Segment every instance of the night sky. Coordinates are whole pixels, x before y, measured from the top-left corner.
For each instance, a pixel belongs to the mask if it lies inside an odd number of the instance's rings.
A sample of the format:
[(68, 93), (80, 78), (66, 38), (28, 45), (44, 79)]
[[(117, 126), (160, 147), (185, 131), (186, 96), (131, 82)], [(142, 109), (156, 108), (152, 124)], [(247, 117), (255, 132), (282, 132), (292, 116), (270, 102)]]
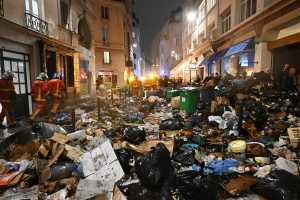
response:
[(176, 9), (179, 6), (185, 1), (183, 0), (135, 0), (136, 4), (135, 5), (135, 11), (140, 21), (141, 28), (142, 42), (142, 47), (147, 57), (149, 56), (150, 51), (151, 43), (153, 39), (159, 31), (162, 26), (166, 21), (172, 10)]

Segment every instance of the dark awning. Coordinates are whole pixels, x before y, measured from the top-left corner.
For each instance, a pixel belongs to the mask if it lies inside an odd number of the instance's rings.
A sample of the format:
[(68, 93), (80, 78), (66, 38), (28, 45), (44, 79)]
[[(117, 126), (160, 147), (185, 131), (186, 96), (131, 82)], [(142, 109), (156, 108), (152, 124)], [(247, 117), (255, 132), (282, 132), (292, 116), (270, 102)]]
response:
[(217, 52), (213, 54), (209, 57), (203, 60), (200, 65), (208, 65), (206, 64), (211, 63), (219, 61), (221, 58), (222, 60), (222, 58), (226, 52), (227, 48), (226, 50), (222, 50)]
[(249, 39), (248, 39), (240, 43), (234, 45), (230, 47), (224, 56), (224, 57), (228, 57), (233, 55), (241, 53), (246, 50), (246, 49), (249, 45), (249, 44), (254, 42), (254, 40), (255, 39), (251, 38)]

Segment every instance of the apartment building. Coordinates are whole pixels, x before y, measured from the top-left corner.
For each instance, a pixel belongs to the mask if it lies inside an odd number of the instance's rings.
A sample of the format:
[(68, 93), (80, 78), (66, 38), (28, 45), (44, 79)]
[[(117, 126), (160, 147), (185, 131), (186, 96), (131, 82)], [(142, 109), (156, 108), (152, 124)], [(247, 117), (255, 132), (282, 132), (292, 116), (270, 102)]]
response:
[[(8, 70), (14, 72), (15, 76), (14, 82), (16, 90), (18, 96), (15, 110), (18, 117), (24, 117), (30, 115), (32, 111), (31, 84), (40, 72), (46, 72), (50, 78), (57, 72), (62, 72), (68, 94), (75, 92), (82, 94), (95, 93), (96, 77), (101, 70), (113, 71), (118, 84), (122, 84), (124, 81), (123, 75), (126, 68), (132, 69), (130, 50), (131, 16), (131, 1), (127, 0), (121, 1), (114, 0), (109, 1), (95, 0), (90, 1), (80, 0), (73, 1), (67, 0), (20, 0), (16, 1), (6, 0), (0, 0), (0, 74)], [(103, 30), (107, 27), (109, 32), (106, 36)], [(103, 41), (103, 37), (109, 37), (108, 41)]]
[(187, 82), (191, 81), (198, 76), (202, 78), (216, 74), (220, 74), (229, 73), (235, 75), (239, 73), (246, 72), (249, 76), (252, 72), (267, 71), (272, 71), (278, 74), (282, 65), (287, 63), (296, 67), (300, 64), (295, 56), (299, 51), (299, 7), (300, 9), (299, 1), (292, 0), (203, 0), (201, 1), (188, 1), (184, 8), (183, 39), (183, 58), (181, 62), (173, 68), (171, 72), (174, 77), (181, 77)]
[(133, 72), (133, 57), (132, 34), (133, 26), (131, 1), (123, 0), (125, 1), (117, 0), (99, 0), (96, 6), (97, 10), (101, 11), (96, 17), (96, 21), (93, 26), (95, 30), (100, 30), (95, 36), (96, 72), (97, 70), (97, 77), (104, 81), (105, 84), (109, 84), (123, 86), (126, 84), (129, 77)]
[(144, 71), (143, 67), (144, 67), (142, 55), (141, 42), (141, 37), (140, 22), (135, 13), (133, 13), (133, 27), (132, 36), (133, 58), (133, 62), (134, 74), (139, 78), (143, 77)]
[(152, 52), (151, 59), (154, 67), (157, 74), (161, 76), (169, 76), (171, 68), (177, 64), (182, 58), (182, 9), (183, 8), (179, 7), (171, 12), (169, 17), (165, 24), (164, 24), (152, 43)]
[(80, 80), (77, 74), (79, 74), (79, 57), (80, 51), (75, 50), (81, 45), (85, 46), (80, 39), (81, 37), (86, 39), (85, 35), (79, 34), (82, 30), (80, 21), (86, 16), (81, 15), (84, 11), (83, 3), (76, 2), (81, 5), (70, 4), (67, 0), (56, 1), (42, 0), (23, 0), (17, 1), (1, 0), (2, 17), (0, 17), (0, 63), (1, 73), (8, 70), (14, 72), (15, 76), (14, 80), (16, 91), (18, 95), (18, 101), (16, 107), (17, 116), (23, 117), (30, 114), (32, 109), (31, 92), (31, 83), (40, 72), (46, 72), (50, 77), (57, 72), (63, 72), (65, 81), (67, 89), (76, 88), (78, 92), (80, 88)]
[(182, 24), (182, 8), (180, 7), (171, 12), (171, 14), (165, 25), (163, 27), (160, 32), (160, 41), (159, 45), (160, 59), (160, 75), (163, 76), (169, 76), (171, 68), (179, 62), (182, 58)]

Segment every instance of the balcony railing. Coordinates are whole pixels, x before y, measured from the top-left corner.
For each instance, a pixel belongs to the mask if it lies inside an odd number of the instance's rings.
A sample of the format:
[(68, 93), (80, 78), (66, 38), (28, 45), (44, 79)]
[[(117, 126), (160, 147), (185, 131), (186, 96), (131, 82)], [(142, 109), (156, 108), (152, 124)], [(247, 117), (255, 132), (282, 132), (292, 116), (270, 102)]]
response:
[(38, 17), (26, 12), (25, 15), (25, 21), (26, 27), (34, 31), (38, 32), (42, 34), (48, 35), (49, 31), (48, 30), (48, 23), (45, 21), (39, 18)]
[(0, 17), (3, 17), (4, 15), (4, 9), (3, 0), (0, 0)]

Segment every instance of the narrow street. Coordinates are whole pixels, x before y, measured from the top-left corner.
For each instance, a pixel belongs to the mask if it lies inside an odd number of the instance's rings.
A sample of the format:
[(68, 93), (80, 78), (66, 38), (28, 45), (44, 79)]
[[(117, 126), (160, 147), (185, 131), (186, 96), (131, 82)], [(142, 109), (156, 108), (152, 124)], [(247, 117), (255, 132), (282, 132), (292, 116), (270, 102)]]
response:
[(300, 200), (300, 72), (298, 55), (300, 51), (300, 2), (293, 0), (113, 0), (80, 0), (76, 1), (62, 0), (23, 0), (18, 1), (0, 0), (0, 200)]

